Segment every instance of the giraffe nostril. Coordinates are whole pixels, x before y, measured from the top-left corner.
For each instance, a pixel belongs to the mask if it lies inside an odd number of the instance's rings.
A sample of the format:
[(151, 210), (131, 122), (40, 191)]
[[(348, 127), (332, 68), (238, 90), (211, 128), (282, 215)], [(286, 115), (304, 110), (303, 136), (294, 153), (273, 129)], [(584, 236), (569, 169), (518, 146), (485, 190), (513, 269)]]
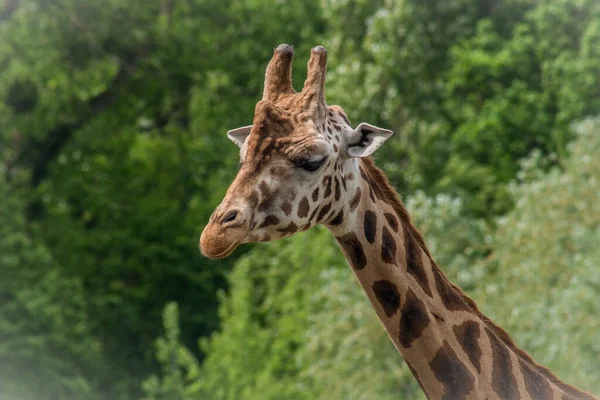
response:
[(238, 212), (235, 210), (230, 210), (230, 211), (226, 213), (224, 217), (222, 218), (221, 223), (222, 225), (236, 220), (238, 216)]

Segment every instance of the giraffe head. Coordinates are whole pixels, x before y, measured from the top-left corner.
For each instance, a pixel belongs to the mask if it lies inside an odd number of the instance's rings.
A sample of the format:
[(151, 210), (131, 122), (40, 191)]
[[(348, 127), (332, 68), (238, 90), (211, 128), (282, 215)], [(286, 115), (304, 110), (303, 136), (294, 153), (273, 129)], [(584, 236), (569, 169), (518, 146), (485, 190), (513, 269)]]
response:
[(359, 173), (357, 159), (371, 155), (393, 132), (363, 122), (353, 129), (341, 106), (327, 106), (324, 94), (327, 51), (321, 46), (313, 48), (308, 64), (308, 75), (301, 92), (297, 93), (292, 86), (291, 74), (293, 59), (293, 47), (283, 44), (276, 48), (266, 71), (263, 98), (256, 104), (253, 125), (230, 130), (227, 135), (240, 149), (240, 169), (221, 203), (215, 210), (201, 236), (200, 245), (202, 253), (209, 258), (228, 257), (240, 243), (273, 240), (286, 237), (320, 223), (335, 227), (347, 223), (344, 213), (356, 192), (354, 179)]

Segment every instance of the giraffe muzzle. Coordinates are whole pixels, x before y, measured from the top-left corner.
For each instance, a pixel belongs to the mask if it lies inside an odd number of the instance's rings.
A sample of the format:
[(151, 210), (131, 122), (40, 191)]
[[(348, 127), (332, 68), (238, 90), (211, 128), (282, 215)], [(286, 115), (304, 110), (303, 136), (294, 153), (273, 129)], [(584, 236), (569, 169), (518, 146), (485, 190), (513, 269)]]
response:
[(247, 221), (243, 216), (242, 212), (236, 209), (230, 209), (225, 212), (212, 218), (202, 233), (199, 245), (201, 251), (204, 256), (213, 259), (225, 258), (231, 254), (248, 234), (249, 229)]

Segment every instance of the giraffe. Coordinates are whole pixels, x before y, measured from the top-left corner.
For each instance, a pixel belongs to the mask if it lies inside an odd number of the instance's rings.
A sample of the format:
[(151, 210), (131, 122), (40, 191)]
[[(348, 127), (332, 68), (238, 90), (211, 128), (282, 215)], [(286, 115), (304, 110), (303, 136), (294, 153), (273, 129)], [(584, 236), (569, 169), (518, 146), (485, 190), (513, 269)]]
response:
[(292, 88), (291, 75), (294, 51), (291, 46), (283, 44), (276, 48), (266, 70), (263, 97), (256, 105), (252, 125), (230, 130), (227, 135), (240, 149), (240, 169), (221, 203), (214, 211), (200, 238), (200, 249), (207, 258), (222, 258), (231, 254), (240, 243), (270, 241), (290, 236), (318, 224), (324, 224), (333, 234), (392, 341), (429, 399), (594, 399), (591, 395), (561, 381), (514, 344), (507, 333), (482, 314), (475, 303), (446, 278), (433, 259), (421, 235), (412, 223), (405, 207), (381, 170), (377, 168), (369, 156), (392, 135), (392, 131), (363, 122), (353, 129), (341, 106), (327, 106), (324, 95), (327, 52), (321, 45), (312, 49), (308, 65), (308, 73), (302, 91), (298, 93)]

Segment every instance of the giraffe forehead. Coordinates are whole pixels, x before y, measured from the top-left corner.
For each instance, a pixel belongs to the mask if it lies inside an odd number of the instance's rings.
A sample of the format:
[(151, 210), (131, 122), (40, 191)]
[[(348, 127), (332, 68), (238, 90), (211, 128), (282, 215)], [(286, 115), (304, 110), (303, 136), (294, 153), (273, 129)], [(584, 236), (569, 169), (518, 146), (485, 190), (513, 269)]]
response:
[(311, 129), (294, 129), (284, 136), (274, 136), (257, 133), (251, 133), (248, 140), (248, 145), (244, 162), (259, 166), (282, 158), (294, 163), (302, 160), (309, 161), (329, 155), (326, 141), (321, 134)]

